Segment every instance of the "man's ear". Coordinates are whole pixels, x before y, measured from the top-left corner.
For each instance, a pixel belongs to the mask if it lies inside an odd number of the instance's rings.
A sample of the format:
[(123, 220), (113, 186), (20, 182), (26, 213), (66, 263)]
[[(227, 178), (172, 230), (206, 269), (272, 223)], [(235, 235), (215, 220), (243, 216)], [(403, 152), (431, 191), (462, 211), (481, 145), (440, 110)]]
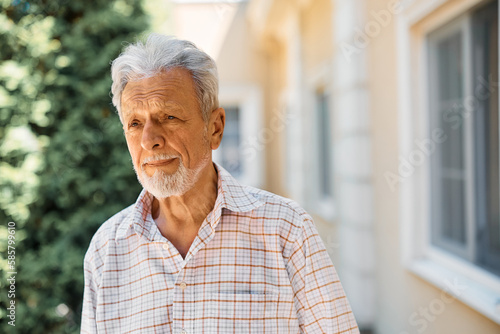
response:
[(220, 107), (212, 111), (209, 122), (210, 137), (211, 149), (213, 150), (217, 149), (220, 145), (222, 138), (224, 130), (225, 124), (225, 110)]

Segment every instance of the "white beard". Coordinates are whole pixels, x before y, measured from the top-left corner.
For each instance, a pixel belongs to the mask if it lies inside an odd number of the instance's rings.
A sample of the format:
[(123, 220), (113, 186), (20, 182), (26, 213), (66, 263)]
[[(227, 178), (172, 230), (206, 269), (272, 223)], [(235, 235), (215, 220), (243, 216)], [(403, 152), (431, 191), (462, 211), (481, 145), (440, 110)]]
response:
[[(207, 153), (196, 168), (189, 169), (185, 167), (181, 157), (163, 154), (159, 154), (146, 158), (141, 164), (141, 168), (140, 173), (134, 165), (134, 167), (138, 180), (144, 188), (156, 198), (166, 198), (172, 196), (181, 196), (191, 189), (201, 176), (201, 172), (208, 162), (211, 156)], [(179, 159), (179, 167), (173, 174), (169, 175), (161, 170), (156, 170), (152, 176), (148, 176), (144, 168), (144, 163), (157, 160), (172, 159), (175, 158)]]

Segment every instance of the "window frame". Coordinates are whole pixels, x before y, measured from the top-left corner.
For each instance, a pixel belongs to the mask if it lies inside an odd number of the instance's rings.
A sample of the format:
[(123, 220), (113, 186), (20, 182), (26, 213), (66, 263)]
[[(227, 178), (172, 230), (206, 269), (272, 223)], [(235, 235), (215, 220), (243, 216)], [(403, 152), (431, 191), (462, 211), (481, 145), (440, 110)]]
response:
[[(416, 166), (410, 175), (400, 175), (399, 190), (399, 216), (402, 245), (401, 261), (407, 269), (451, 295), (497, 323), (500, 324), (500, 277), (464, 259), (446, 252), (431, 244), (429, 192), (430, 188), (430, 159), (426, 159), (425, 163)], [(398, 68), (398, 78), (400, 90), (398, 107), (400, 139), (399, 158), (409, 157), (416, 148), (415, 141), (428, 137), (431, 132), (430, 125), (428, 82), (428, 46), (425, 39), (429, 33), (463, 15), (467, 16), (475, 7), (488, 2), (481, 0), (465, 0), (461, 1), (443, 0), (410, 0), (402, 3), (403, 11), (397, 18)], [(466, 159), (466, 163), (472, 164), (472, 159)], [(464, 81), (470, 85), (470, 79)], [(466, 91), (470, 91), (471, 87), (466, 87)]]
[[(463, 149), (465, 188), (465, 246), (461, 249), (457, 246), (445, 240), (439, 240), (440, 247), (455, 253), (470, 261), (473, 261), (476, 248), (475, 209), (475, 190), (474, 149), (473, 147), (475, 138), (473, 129), (474, 123), (472, 115), (466, 115), (462, 118), (464, 148)], [(460, 100), (462, 101), (469, 96), (473, 96), (473, 88), (471, 84), (472, 72), (472, 60), (471, 22), (472, 22), (470, 13), (465, 13), (425, 37), (426, 39), (426, 46), (429, 62), (428, 61), (427, 71), (432, 72), (436, 69), (430, 60), (433, 45), (456, 32), (460, 32), (463, 38), (462, 51), (465, 70), (463, 79), (464, 83)], [(430, 175), (432, 170), (438, 167), (432, 164), (438, 158), (435, 153), (430, 159), (429, 173)], [(430, 110), (431, 104), (437, 102), (432, 100), (429, 95), (429, 100), (427, 112), (431, 113), (437, 110)], [(432, 174), (427, 181), (431, 190), (436, 186), (432, 181)], [(430, 228), (428, 244), (432, 244), (433, 232)], [(429, 219), (430, 223), (435, 219), (433, 210)], [(435, 120), (430, 118), (429, 121), (436, 126)], [(430, 206), (436, 202), (431, 200)], [(432, 80), (428, 77), (427, 82)], [(433, 225), (433, 229), (438, 227)]]

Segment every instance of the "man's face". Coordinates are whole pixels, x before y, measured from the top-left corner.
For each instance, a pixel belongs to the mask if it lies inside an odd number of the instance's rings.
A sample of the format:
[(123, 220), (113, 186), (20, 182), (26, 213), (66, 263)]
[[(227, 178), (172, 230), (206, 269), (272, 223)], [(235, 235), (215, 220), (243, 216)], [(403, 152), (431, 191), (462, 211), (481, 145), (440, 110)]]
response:
[(143, 187), (156, 197), (162, 198), (181, 195), (193, 187), (199, 177), (201, 172), (211, 161), (211, 149), (213, 145), (212, 141), (208, 134), (208, 127), (202, 117), (201, 111), (196, 96), (193, 80), (188, 70), (177, 68), (162, 72), (154, 77), (128, 82), (123, 92), (121, 102), (124, 131), (128, 147), (137, 176)]

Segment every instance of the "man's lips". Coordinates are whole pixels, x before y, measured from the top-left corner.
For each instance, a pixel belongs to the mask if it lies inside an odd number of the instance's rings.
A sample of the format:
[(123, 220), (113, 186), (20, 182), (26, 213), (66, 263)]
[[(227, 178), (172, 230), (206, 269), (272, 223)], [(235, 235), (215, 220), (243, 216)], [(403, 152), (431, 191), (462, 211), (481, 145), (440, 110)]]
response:
[(168, 165), (169, 164), (175, 160), (175, 158), (171, 158), (173, 159), (166, 159), (151, 161), (144, 164), (144, 165), (151, 166), (155, 167), (160, 166)]

